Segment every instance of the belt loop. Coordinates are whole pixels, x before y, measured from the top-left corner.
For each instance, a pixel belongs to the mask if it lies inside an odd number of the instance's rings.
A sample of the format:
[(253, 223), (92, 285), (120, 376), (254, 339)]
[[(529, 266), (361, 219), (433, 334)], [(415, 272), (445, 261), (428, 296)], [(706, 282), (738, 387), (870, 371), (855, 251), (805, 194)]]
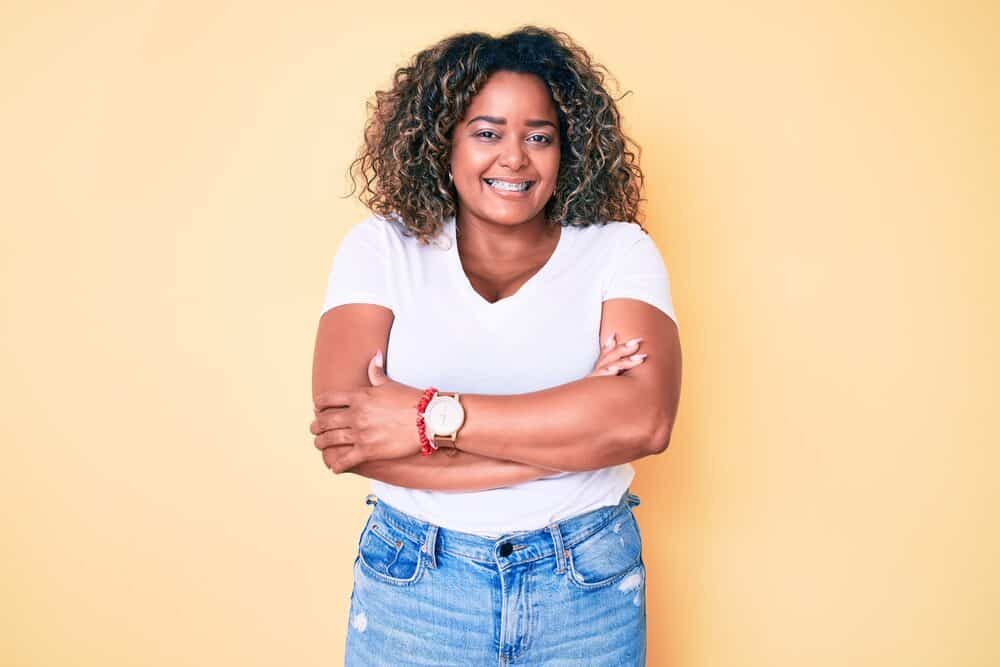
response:
[(436, 568), (436, 539), (438, 530), (438, 526), (434, 524), (429, 524), (424, 543), (421, 548), (427, 559), (428, 566), (432, 568)]
[(548, 526), (553, 541), (556, 561), (556, 566), (555, 573), (561, 573), (565, 570), (566, 557), (560, 528), (558, 522)]
[(365, 498), (365, 504), (370, 505), (377, 504), (378, 500), (377, 496), (373, 493), (369, 493)]
[(627, 503), (630, 507), (634, 507), (640, 505), (641, 501), (639, 496), (631, 493), (627, 491), (625, 498)]

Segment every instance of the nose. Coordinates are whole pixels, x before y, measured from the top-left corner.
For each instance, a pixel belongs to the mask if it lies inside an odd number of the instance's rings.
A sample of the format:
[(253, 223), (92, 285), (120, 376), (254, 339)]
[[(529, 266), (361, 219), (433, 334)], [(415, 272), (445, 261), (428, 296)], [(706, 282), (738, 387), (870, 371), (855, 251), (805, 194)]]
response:
[(528, 163), (527, 155), (521, 142), (514, 133), (510, 133), (509, 138), (500, 145), (500, 156), (498, 160), (498, 164), (513, 171), (517, 171)]

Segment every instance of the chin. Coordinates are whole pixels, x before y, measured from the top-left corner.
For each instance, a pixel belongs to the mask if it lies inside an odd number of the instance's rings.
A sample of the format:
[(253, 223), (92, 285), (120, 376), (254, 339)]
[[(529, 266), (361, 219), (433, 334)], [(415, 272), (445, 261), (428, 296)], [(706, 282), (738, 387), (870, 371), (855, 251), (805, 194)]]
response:
[(492, 207), (485, 207), (482, 211), (482, 217), (488, 220), (501, 224), (505, 224), (514, 225), (526, 222), (537, 216), (538, 212), (533, 209), (523, 211), (503, 210), (497, 210)]

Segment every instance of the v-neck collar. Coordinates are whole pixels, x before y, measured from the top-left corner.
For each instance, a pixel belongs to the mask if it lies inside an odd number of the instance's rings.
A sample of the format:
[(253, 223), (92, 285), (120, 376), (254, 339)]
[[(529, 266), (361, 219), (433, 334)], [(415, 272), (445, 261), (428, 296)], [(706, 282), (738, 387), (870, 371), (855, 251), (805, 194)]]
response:
[(445, 220), (444, 229), (446, 236), (450, 242), (450, 246), (447, 250), (449, 263), (460, 291), (464, 294), (471, 306), (486, 312), (493, 312), (506, 307), (526, 297), (561, 262), (568, 242), (567, 226), (563, 226), (556, 246), (546, 263), (512, 294), (493, 302), (486, 300), (480, 293), (475, 290), (463, 268), (459, 252), (456, 233), (457, 229), (455, 215)]

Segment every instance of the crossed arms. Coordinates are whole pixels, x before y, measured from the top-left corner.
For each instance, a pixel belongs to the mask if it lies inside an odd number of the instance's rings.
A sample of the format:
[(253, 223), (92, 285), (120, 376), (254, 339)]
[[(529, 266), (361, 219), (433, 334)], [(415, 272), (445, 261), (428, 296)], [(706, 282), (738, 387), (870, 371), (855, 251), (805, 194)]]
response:
[[(681, 379), (681, 352), (676, 324), (660, 310), (638, 299), (617, 298), (604, 301), (600, 332), (602, 342), (614, 331), (620, 341), (641, 336), (645, 361), (621, 375), (590, 376), (546, 390), (514, 395), (461, 394), (467, 418), (459, 434), (460, 451), (454, 456), (412, 456), (363, 462), (348, 472), (399, 486), (440, 491), (473, 491), (505, 486), (568, 471), (590, 470), (623, 463), (666, 450), (678, 407)], [(313, 363), (313, 401), (324, 392), (369, 386), (367, 368), (374, 350), (386, 348), (393, 319), (392, 311), (382, 306), (362, 303), (332, 307), (320, 318)]]

